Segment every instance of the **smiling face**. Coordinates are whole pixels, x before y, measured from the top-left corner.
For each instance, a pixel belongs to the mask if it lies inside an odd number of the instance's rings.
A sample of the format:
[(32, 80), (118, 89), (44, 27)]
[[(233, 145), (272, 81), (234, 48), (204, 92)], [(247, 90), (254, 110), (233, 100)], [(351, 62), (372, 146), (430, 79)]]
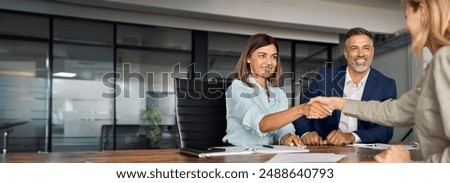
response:
[(247, 59), (247, 63), (249, 63), (254, 78), (268, 78), (273, 74), (275, 73), (275, 70), (277, 66), (278, 54), (275, 45), (271, 44), (270, 45), (264, 46), (257, 49), (249, 56), (251, 57)]
[(350, 70), (359, 73), (363, 73), (367, 71), (371, 64), (373, 59), (374, 51), (373, 43), (369, 36), (365, 35), (355, 35), (347, 39), (346, 45), (347, 45), (344, 51), (344, 55), (347, 60)]

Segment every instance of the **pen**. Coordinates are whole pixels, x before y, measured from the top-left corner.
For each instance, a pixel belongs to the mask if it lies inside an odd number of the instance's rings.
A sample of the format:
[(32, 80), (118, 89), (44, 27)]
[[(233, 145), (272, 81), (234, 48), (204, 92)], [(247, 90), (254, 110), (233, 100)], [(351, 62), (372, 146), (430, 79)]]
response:
[(273, 146), (267, 145), (263, 145), (263, 147), (270, 148), (275, 148)]

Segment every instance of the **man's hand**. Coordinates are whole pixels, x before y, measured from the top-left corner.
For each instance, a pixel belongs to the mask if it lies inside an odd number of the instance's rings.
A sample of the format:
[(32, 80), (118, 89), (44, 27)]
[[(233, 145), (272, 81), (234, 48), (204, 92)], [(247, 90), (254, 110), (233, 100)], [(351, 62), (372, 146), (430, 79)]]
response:
[(309, 103), (301, 104), (302, 106), (304, 115), (309, 119), (321, 119), (329, 116), (333, 113), (332, 112), (331, 108), (324, 104), (323, 104), (316, 102), (314, 103)]
[(348, 100), (343, 98), (337, 97), (323, 97), (319, 96), (319, 97), (312, 98), (308, 103), (320, 103), (327, 106), (330, 110), (342, 110), (344, 106), (347, 101)]
[(303, 136), (301, 139), (305, 145), (321, 145), (323, 144), (323, 140), (322, 137), (320, 137), (316, 131), (311, 131), (304, 135)]
[(353, 135), (354, 134), (341, 132), (334, 130), (333, 131), (329, 133), (326, 139), (323, 143), (323, 144), (336, 145), (344, 145), (353, 143), (355, 140), (355, 139)]

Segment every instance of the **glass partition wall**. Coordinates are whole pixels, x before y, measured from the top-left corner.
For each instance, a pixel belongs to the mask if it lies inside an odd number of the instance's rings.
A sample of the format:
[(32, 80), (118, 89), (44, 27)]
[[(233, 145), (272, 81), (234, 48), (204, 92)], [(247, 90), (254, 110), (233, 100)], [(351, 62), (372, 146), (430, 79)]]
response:
[[(0, 108), (1, 141), (3, 147), (4, 137), (3, 132), (9, 131), (7, 138), (8, 142), (7, 152), (34, 152), (46, 150), (46, 129), (49, 117), (49, 99), (50, 95), (49, 90), (49, 63), (48, 59), (49, 19), (45, 17), (13, 14), (0, 12)], [(6, 129), (4, 128), (9, 124), (21, 124), (21, 125)], [(23, 125), (20, 122), (25, 122)]]
[[(249, 36), (211, 32), (201, 32), (203, 36), (195, 37), (199, 31), (101, 21), (45, 15), (0, 11), (0, 123), (27, 121), (12, 129), (9, 139), (9, 152), (70, 151), (129, 149), (156, 148), (175, 148), (179, 146), (175, 118), (175, 102), (173, 78), (191, 78), (194, 58), (206, 58), (206, 60), (198, 59), (194, 62), (207, 70), (200, 71), (206, 73), (208, 79), (225, 79), (230, 80), (241, 51)], [(285, 74), (281, 86), (292, 100), (291, 105), (297, 104), (302, 89), (303, 81), (313, 76), (309, 72), (318, 70), (328, 59), (330, 45), (306, 43), (293, 40), (277, 39), (280, 47), (280, 56)], [(148, 113), (155, 114), (155, 110), (161, 117), (157, 124), (147, 118)], [(159, 143), (153, 143), (148, 136), (160, 130)], [(194, 46), (202, 43), (200, 47)]]
[(113, 125), (113, 98), (102, 97), (102, 93), (113, 93), (113, 88), (106, 87), (103, 83), (103, 76), (114, 71), (113, 24), (101, 22), (56, 18), (53, 22), (53, 69), (52, 73), (53, 79), (52, 118), (52, 125), (53, 151), (78, 150), (97, 150), (101, 136), (101, 129), (103, 125)]
[(300, 100), (303, 96), (303, 92), (308, 89), (310, 82), (315, 78), (317, 74), (320, 69), (326, 67), (331, 66), (325, 64), (330, 61), (329, 54), (330, 47), (329, 45), (297, 43), (295, 45), (295, 81), (294, 85), (295, 99), (295, 103), (298, 104)]
[[(177, 147), (178, 141), (178, 133), (176, 128), (174, 84), (173, 78), (187, 78), (189, 73), (187, 69), (191, 62), (191, 31), (185, 30), (179, 30), (157, 27), (148, 27), (124, 25), (119, 25), (117, 30), (117, 61), (118, 85), (122, 90), (120, 95), (117, 95), (116, 101), (117, 113), (117, 125), (122, 126), (130, 126), (128, 125), (142, 126), (134, 132), (129, 132), (141, 138), (133, 139), (136, 143), (135, 147), (126, 147), (126, 140), (124, 139), (116, 142), (117, 146), (129, 148), (172, 148)], [(161, 118), (157, 125), (147, 118), (147, 113), (152, 111), (157, 111)], [(149, 134), (158, 132), (157, 138), (148, 138)]]

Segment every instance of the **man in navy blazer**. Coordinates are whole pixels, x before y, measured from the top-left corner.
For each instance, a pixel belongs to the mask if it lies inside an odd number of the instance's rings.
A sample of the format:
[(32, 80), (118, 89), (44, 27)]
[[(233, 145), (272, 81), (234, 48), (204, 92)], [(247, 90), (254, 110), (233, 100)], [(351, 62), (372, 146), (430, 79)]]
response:
[[(371, 33), (362, 28), (352, 28), (347, 32), (346, 41), (346, 47), (344, 50), (344, 55), (348, 63), (347, 65), (335, 68), (327, 68), (320, 70), (318, 75), (310, 84), (308, 89), (304, 94), (301, 103), (305, 103), (317, 96), (335, 96), (365, 101), (374, 100), (382, 101), (390, 99), (395, 99), (397, 95), (396, 90), (396, 85), (394, 80), (384, 75), (375, 69), (370, 67), (373, 57), (374, 50)], [(379, 125), (369, 122), (346, 116), (339, 111), (333, 111), (332, 115), (323, 119), (308, 119), (304, 116), (293, 122), (296, 130), (296, 134), (300, 136), (305, 145), (322, 145), (326, 144), (333, 145), (343, 145), (357, 142), (364, 143), (388, 143), (393, 135), (393, 128)]]

